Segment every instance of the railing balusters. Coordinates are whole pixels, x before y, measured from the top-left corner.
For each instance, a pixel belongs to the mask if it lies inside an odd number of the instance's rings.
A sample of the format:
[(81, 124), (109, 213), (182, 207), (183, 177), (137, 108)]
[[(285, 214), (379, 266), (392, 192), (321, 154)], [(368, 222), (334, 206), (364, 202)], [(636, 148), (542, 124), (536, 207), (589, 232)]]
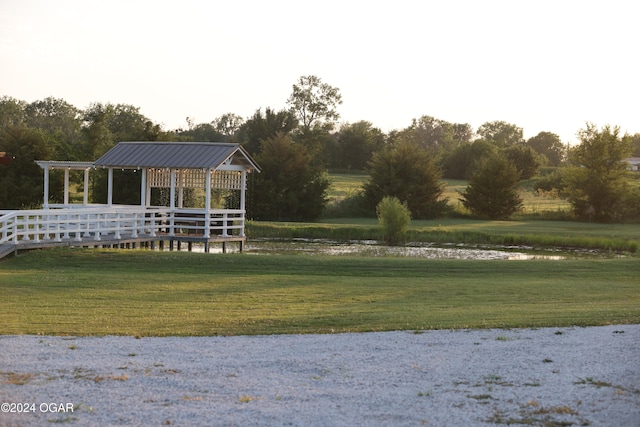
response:
[(202, 209), (174, 209), (159, 207), (150, 208), (138, 207), (119, 207), (95, 206), (97, 207), (69, 208), (4, 212), (0, 215), (0, 243), (10, 243), (51, 241), (62, 242), (71, 239), (77, 242), (82, 242), (84, 238), (99, 242), (105, 235), (116, 240), (127, 238), (139, 238), (146, 235), (153, 238), (157, 237), (158, 233), (167, 233), (169, 237), (175, 237), (179, 231), (191, 234), (202, 238), (207, 237), (207, 232), (222, 237), (244, 236), (245, 214), (244, 210), (233, 210), (217, 209), (207, 212)]

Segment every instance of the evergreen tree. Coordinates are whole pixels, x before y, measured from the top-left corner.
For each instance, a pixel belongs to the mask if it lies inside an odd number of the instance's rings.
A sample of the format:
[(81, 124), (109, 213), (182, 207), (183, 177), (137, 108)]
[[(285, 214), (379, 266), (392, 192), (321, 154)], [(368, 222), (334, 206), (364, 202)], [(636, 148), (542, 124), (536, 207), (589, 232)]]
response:
[(279, 133), (274, 137), (266, 139), (261, 145), (261, 151), (255, 157), (256, 162), (261, 166), (261, 173), (252, 175), (252, 185), (250, 189), (251, 199), (249, 206), (251, 218), (263, 220), (282, 220), (305, 221), (315, 220), (320, 216), (326, 202), (326, 192), (330, 183), (324, 170), (314, 165), (312, 157), (304, 145), (292, 142), (290, 135)]
[(428, 153), (425, 149), (414, 143), (400, 141), (392, 146), (375, 153), (369, 163), (368, 169), (370, 176), (369, 181), (364, 184), (365, 196), (374, 209), (385, 196), (397, 197), (401, 202), (406, 203), (413, 216), (417, 219), (431, 219), (441, 216), (449, 199), (442, 199), (445, 184), (441, 181), (442, 171), (438, 166), (434, 157)]
[(522, 208), (522, 200), (515, 188), (520, 178), (520, 174), (514, 165), (509, 162), (505, 157), (498, 155), (493, 155), (482, 160), (471, 177), (466, 189), (460, 193), (462, 197), (461, 201), (465, 208), (471, 211), (474, 216), (491, 219), (507, 219)]

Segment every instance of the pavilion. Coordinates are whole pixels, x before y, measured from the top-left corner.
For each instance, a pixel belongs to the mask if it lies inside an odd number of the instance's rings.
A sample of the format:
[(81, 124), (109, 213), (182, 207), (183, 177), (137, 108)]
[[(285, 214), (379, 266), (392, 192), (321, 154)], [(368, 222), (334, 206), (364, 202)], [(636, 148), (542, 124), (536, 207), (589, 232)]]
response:
[[(260, 172), (259, 166), (239, 144), (212, 142), (120, 142), (95, 162), (43, 161), (35, 162), (44, 170), (44, 189), (43, 210), (0, 212), (0, 246), (11, 243), (14, 247), (53, 244), (104, 246), (169, 241), (172, 248), (174, 242), (183, 243), (203, 242), (208, 253), (210, 243), (220, 242), (224, 245), (230, 241), (239, 242), (241, 251), (245, 238), (246, 188), (248, 172)], [(140, 200), (138, 205), (114, 205), (114, 170), (132, 170), (140, 173)], [(91, 171), (107, 169), (107, 199), (105, 204), (89, 204), (89, 176)], [(64, 195), (62, 204), (50, 203), (50, 171), (64, 170)], [(70, 203), (70, 173), (73, 169), (84, 171), (84, 180), (82, 204)], [(165, 205), (153, 205), (152, 200), (166, 200)]]

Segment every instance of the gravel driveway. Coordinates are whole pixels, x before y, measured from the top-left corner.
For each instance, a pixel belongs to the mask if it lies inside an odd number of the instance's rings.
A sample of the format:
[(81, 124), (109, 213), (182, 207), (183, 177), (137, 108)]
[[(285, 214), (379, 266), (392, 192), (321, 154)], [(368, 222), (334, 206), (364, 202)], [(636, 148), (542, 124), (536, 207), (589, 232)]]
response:
[(0, 426), (215, 425), (379, 426), (390, 425), (465, 426), (503, 424), (563, 426), (640, 426), (640, 325), (619, 325), (606, 327), (363, 333), (358, 334), (164, 338), (12, 336), (0, 336), (0, 402), (4, 402), (0, 416)]

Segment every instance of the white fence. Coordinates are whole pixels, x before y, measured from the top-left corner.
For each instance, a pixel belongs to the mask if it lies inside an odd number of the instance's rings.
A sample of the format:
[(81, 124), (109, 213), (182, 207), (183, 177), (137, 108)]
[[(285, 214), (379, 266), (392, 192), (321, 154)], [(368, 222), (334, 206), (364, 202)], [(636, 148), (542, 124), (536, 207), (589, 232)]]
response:
[(244, 236), (244, 228), (245, 218), (243, 210), (221, 209), (206, 211), (202, 209), (172, 209), (161, 207), (136, 207), (126, 206), (116, 207), (96, 206), (86, 207), (77, 208), (68, 207), (57, 209), (7, 211), (0, 211), (0, 244), (7, 243), (17, 244), (27, 242), (56, 241), (70, 240), (81, 241), (88, 238), (99, 241), (105, 236), (115, 239), (128, 238), (137, 238), (141, 236), (155, 237), (159, 234), (174, 236), (186, 234), (195, 237), (209, 238), (213, 235), (224, 237), (233, 235)]

